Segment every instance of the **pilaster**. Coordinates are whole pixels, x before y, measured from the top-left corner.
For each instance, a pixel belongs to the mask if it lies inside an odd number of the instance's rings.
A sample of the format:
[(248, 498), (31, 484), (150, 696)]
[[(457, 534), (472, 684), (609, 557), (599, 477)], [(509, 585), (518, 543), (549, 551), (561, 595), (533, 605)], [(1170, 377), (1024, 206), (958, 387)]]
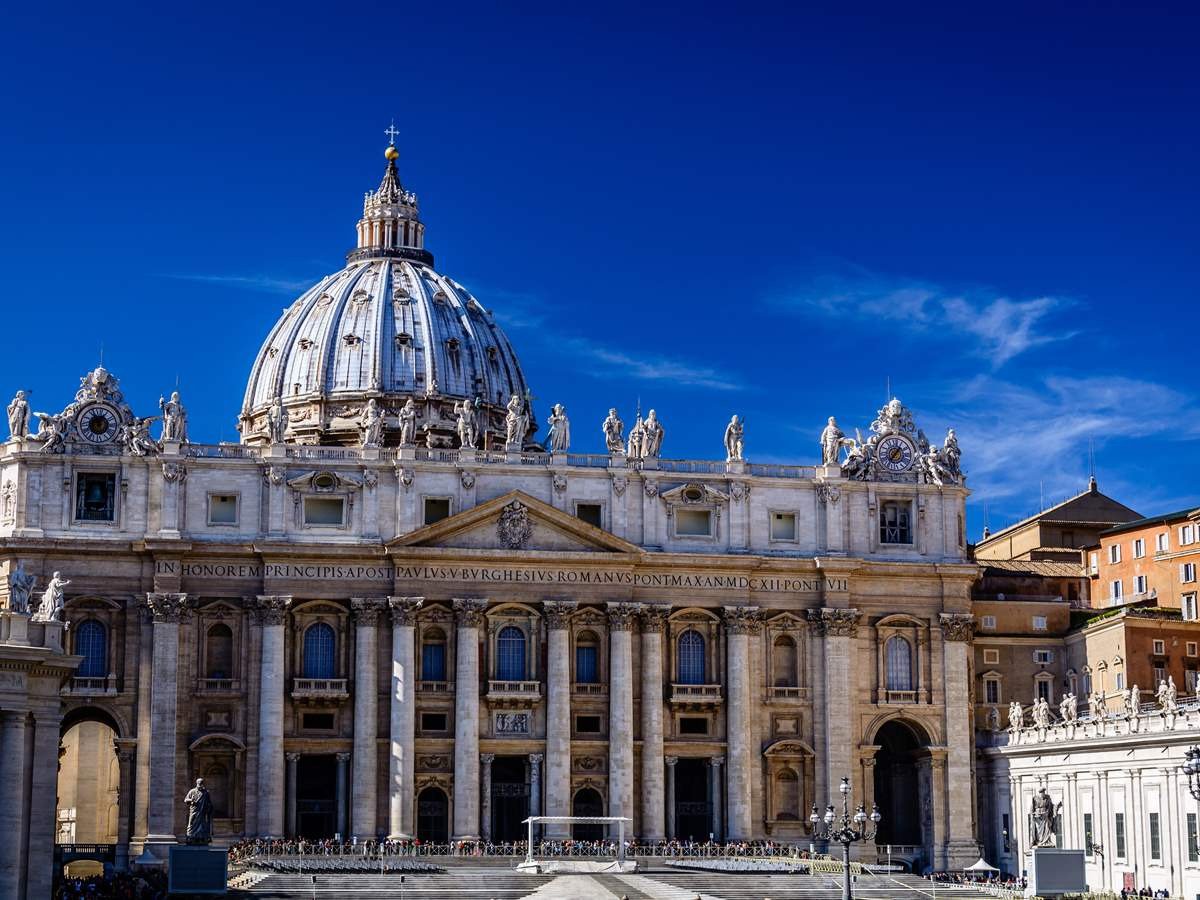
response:
[(609, 816), (620, 816), (632, 818), (633, 810), (632, 638), (631, 634), (639, 605), (630, 603), (608, 603), (610, 656), (609, 791)]
[(648, 841), (662, 840), (667, 837), (664, 798), (663, 676), (662, 645), (664, 627), (671, 608), (665, 605), (645, 605), (641, 611), (641, 714), (642, 736), (641, 769), (641, 838)]

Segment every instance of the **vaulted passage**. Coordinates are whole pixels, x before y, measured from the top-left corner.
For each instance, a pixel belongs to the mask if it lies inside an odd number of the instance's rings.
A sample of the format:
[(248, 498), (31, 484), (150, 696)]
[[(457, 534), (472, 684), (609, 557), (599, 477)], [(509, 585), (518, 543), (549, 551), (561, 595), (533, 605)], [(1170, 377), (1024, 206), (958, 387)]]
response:
[(527, 836), (526, 827), (522, 823), (529, 814), (529, 802), (530, 788), (527, 778), (527, 758), (523, 756), (497, 756), (492, 765), (492, 840), (499, 842), (524, 840)]
[(875, 799), (883, 817), (879, 828), (877, 844), (921, 845), (923, 841), (920, 798), (921, 786), (919, 758), (922, 754), (918, 738), (908, 727), (896, 722), (889, 722), (880, 729), (874, 741), (882, 748), (876, 753), (875, 776)]
[(310, 839), (333, 837), (336, 830), (336, 758), (332, 755), (304, 755), (297, 761), (297, 793), (296, 804), (298, 836)]
[(707, 841), (712, 830), (712, 806), (709, 794), (709, 768), (707, 759), (697, 758), (680, 758), (675, 767), (676, 835), (681, 840)]
[[(572, 815), (576, 816), (599, 817), (604, 816), (603, 801), (599, 793), (594, 788), (581, 788), (574, 796), (572, 806)], [(576, 823), (572, 825), (572, 837), (577, 840), (602, 840), (605, 836), (605, 826), (601, 824)]]
[(426, 787), (417, 797), (417, 838), (423, 842), (444, 843), (449, 840), (449, 801), (444, 791), (435, 787)]
[[(118, 821), (120, 776), (114, 741), (117, 735), (106, 722), (85, 719), (67, 728), (62, 739), (62, 754), (59, 769), (56, 817), (56, 844), (85, 844), (116, 845), (118, 838)], [(100, 874), (103, 866), (97, 861), (78, 861), (67, 866), (72, 876)]]

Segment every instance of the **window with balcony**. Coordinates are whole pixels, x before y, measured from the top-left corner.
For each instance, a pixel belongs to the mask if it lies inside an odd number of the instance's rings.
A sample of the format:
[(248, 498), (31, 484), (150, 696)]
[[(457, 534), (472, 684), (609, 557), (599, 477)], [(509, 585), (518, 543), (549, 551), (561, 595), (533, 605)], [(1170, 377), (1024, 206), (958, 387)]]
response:
[(886, 672), (887, 691), (909, 692), (913, 690), (912, 666), (912, 647), (908, 640), (899, 636), (890, 637), (885, 646)]
[(518, 627), (510, 625), (502, 628), (497, 637), (496, 679), (500, 681), (523, 681), (526, 677), (526, 638), (524, 632)]
[(233, 633), (230, 627), (223, 623), (216, 623), (207, 630), (205, 645), (205, 668), (206, 678), (212, 680), (227, 680), (233, 678)]
[(688, 685), (698, 685), (705, 684), (705, 640), (697, 631), (689, 630), (681, 634), (677, 641), (678, 659), (678, 683)]
[(303, 643), (302, 677), (308, 679), (334, 679), (336, 670), (335, 657), (336, 640), (333, 628), (325, 623), (315, 623), (307, 628), (304, 634)]
[(80, 521), (112, 522), (115, 518), (116, 484), (116, 473), (81, 473), (77, 476), (76, 489), (76, 509), (75, 518)]
[(772, 649), (773, 683), (775, 687), (795, 687), (797, 683), (797, 648), (795, 640), (790, 635), (780, 635), (774, 640)]
[(582, 684), (594, 684), (599, 682), (599, 640), (593, 632), (581, 632), (576, 641), (575, 660), (575, 682)]
[(446, 636), (440, 629), (433, 628), (425, 632), (422, 643), (422, 680), (427, 681), (441, 682), (446, 681)]
[(912, 544), (911, 517), (911, 505), (906, 502), (887, 501), (880, 504), (880, 542), (884, 544)]
[(83, 660), (74, 675), (78, 678), (104, 678), (108, 675), (107, 652), (107, 635), (105, 626), (97, 620), (87, 620), (78, 626), (75, 636), (75, 654), (82, 656)]

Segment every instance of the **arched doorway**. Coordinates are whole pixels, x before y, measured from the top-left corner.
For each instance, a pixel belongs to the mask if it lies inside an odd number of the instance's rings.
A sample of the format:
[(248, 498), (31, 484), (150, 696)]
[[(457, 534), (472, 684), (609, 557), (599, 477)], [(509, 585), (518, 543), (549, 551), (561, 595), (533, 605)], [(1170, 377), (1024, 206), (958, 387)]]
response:
[[(585, 787), (577, 791), (572, 801), (572, 816), (600, 817), (604, 815), (602, 796), (593, 788)], [(601, 824), (576, 823), (572, 825), (572, 837), (576, 840), (602, 840), (605, 836), (605, 826)]]
[(491, 810), (491, 839), (496, 842), (517, 841), (526, 838), (526, 826), (521, 823), (529, 816), (529, 805), (530, 787), (527, 778), (527, 756), (497, 756), (492, 765)]
[[(119, 736), (115, 722), (102, 710), (81, 708), (68, 713), (63, 720), (55, 813), (57, 845), (89, 844), (112, 848), (102, 854), (110, 857), (119, 839), (120, 771), (115, 742)], [(103, 865), (94, 859), (81, 859), (66, 865), (68, 875), (75, 876), (102, 874)], [(68, 848), (64, 858), (70, 858), (72, 854)]]
[(922, 778), (923, 758), (929, 757), (924, 747), (925, 741), (911, 728), (902, 722), (893, 721), (883, 724), (873, 740), (880, 748), (875, 757), (874, 776), (875, 800), (882, 816), (876, 844), (920, 847), (926, 845), (927, 823), (923, 821), (921, 799), (925, 789)]
[(421, 842), (446, 843), (449, 839), (449, 804), (447, 794), (438, 787), (426, 787), (417, 797), (417, 837)]
[(709, 792), (709, 768), (707, 759), (697, 758), (680, 758), (675, 766), (675, 787), (676, 837), (683, 840), (707, 841), (712, 830), (712, 807)]

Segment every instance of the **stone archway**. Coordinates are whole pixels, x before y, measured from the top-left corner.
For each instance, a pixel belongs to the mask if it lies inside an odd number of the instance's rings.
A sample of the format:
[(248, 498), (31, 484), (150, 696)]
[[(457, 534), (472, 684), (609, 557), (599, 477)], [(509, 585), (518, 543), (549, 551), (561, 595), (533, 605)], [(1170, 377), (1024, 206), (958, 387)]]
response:
[(933, 792), (930, 743), (928, 736), (920, 726), (908, 720), (892, 719), (883, 723), (876, 732), (873, 741), (878, 748), (874, 756), (873, 775), (874, 800), (882, 816), (876, 840), (877, 845), (891, 845), (895, 856), (909, 861), (915, 870), (932, 863), (935, 831), (932, 797)]
[[(97, 707), (76, 707), (64, 716), (60, 729), (60, 753), (55, 810), (55, 844), (70, 846), (84, 844), (110, 848), (103, 855), (116, 860), (117, 868), (124, 868), (127, 859), (130, 770), (133, 750), (120, 737), (120, 724), (107, 711)], [(82, 858), (68, 865), (70, 875), (100, 874), (102, 867), (98, 861)]]
[[(571, 816), (602, 817), (604, 813), (603, 799), (598, 791), (590, 787), (583, 787), (576, 792), (572, 801)], [(602, 840), (605, 835), (605, 826), (601, 824), (575, 823), (572, 827), (572, 838), (576, 840)]]
[(420, 841), (428, 843), (446, 843), (449, 839), (449, 800), (446, 793), (441, 788), (431, 786), (423, 789), (417, 796), (417, 837)]

